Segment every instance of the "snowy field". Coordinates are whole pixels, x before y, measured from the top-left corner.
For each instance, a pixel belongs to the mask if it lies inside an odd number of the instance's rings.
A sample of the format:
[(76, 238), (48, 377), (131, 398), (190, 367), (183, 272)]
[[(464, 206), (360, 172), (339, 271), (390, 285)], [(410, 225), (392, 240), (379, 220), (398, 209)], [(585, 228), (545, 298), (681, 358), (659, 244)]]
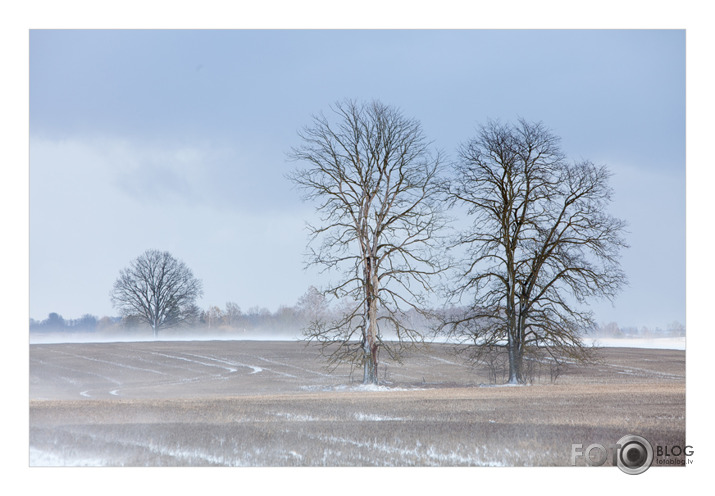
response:
[(36, 332), (30, 333), (29, 344), (94, 343), (122, 343), (168, 341), (174, 342), (179, 341), (300, 341), (301, 337), (299, 333), (282, 334), (278, 333), (261, 333), (217, 332), (205, 331), (201, 332), (191, 331), (184, 332), (173, 330), (162, 331), (158, 338), (154, 338), (151, 331), (131, 331), (119, 333), (87, 332)]
[[(30, 344), (48, 344), (71, 343), (152, 342), (156, 339), (149, 332), (141, 333), (104, 334), (100, 332), (94, 333), (80, 333), (57, 332), (53, 333), (30, 333)], [(200, 334), (194, 333), (169, 332), (159, 337), (159, 341), (299, 341), (302, 337), (298, 334), (244, 333), (240, 334), (204, 332)], [(664, 338), (585, 338), (584, 342), (587, 346), (685, 350), (686, 337), (668, 337)], [(445, 343), (450, 341), (438, 338), (431, 342), (437, 343)]]
[(292, 341), (148, 341), (99, 343), (37, 344), (30, 345), (30, 430), (29, 463), (33, 466), (540, 466), (568, 466), (572, 443), (613, 443), (625, 434), (637, 433), (656, 443), (683, 444), (685, 432), (685, 352), (675, 349), (603, 348), (601, 361), (591, 365), (572, 365), (553, 382), (547, 371), (537, 374), (531, 386), (505, 387), (490, 383), (488, 370), (467, 366), (447, 343), (414, 349), (401, 364), (386, 362), (380, 371), (381, 386), (361, 386), (359, 372), (344, 368), (326, 371), (315, 347)]
[(585, 344), (591, 346), (615, 348), (633, 348), (658, 349), (685, 350), (686, 342), (686, 337), (667, 337), (665, 338), (590, 338), (584, 339)]

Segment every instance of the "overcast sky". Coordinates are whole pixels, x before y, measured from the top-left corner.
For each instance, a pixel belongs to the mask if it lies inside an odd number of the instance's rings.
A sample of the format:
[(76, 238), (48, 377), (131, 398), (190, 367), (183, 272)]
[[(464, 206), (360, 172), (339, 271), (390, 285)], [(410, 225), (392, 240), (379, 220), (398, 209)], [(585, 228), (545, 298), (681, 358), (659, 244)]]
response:
[(283, 174), (296, 165), (285, 160), (288, 150), (299, 143), (297, 133), (316, 114), (341, 98), (377, 99), (400, 108), (406, 116), (418, 119), (434, 145), (455, 160), (455, 149), (489, 119), (542, 121), (561, 138), (564, 151), (575, 160), (588, 159), (610, 166), (616, 195), (611, 212), (628, 222), (630, 248), (621, 261), (631, 283), (614, 302), (594, 305), (598, 322), (634, 326), (665, 327), (674, 320), (685, 324), (685, 31), (591, 31), (364, 31), (58, 31), (32, 30), (30, 34), (30, 317), (43, 320), (51, 311), (73, 319), (85, 314), (116, 315), (108, 296), (119, 270), (148, 248), (167, 250), (186, 263), (205, 284), (201, 307), (236, 302), (245, 310), (257, 305), (275, 310), (280, 304), (293, 305), (311, 284), (321, 284), (316, 270), (304, 270), (305, 223), (313, 214), (313, 205), (303, 203)]

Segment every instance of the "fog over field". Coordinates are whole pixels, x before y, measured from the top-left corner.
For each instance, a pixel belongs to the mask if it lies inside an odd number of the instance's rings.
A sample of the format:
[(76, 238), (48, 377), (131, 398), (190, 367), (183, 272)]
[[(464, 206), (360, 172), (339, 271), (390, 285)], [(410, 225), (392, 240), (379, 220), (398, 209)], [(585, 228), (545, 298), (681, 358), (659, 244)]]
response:
[[(58, 332), (30, 333), (28, 341), (32, 344), (87, 343), (138, 342), (156, 341), (149, 331), (137, 332), (110, 332), (106, 333)], [(279, 333), (259, 332), (245, 332), (240, 334), (223, 332), (213, 332), (185, 330), (179, 331), (173, 330), (159, 336), (159, 341), (241, 341), (245, 340), (256, 341), (299, 341), (304, 339), (301, 331)], [(611, 337), (589, 338), (583, 338), (586, 346), (685, 350), (686, 338), (682, 337), (642, 338), (615, 338)], [(426, 342), (443, 343), (450, 342), (450, 339), (437, 337), (432, 339), (427, 338)]]
[(279, 333), (253, 332), (230, 333), (226, 332), (196, 331), (188, 329), (182, 330), (169, 330), (161, 333), (158, 338), (154, 338), (150, 331), (144, 330), (124, 332), (120, 331), (106, 332), (42, 332), (30, 333), (28, 341), (32, 344), (86, 343), (136, 342), (161, 341), (241, 341), (245, 340), (256, 341), (297, 341), (303, 339), (300, 331)]
[(30, 465), (35, 466), (554, 466), (569, 466), (572, 443), (613, 443), (627, 433), (637, 433), (660, 445), (683, 444), (685, 431), (685, 356), (683, 351), (612, 348), (602, 349), (602, 360), (591, 365), (568, 364), (554, 377), (553, 363), (536, 364), (531, 385), (502, 387), (504, 376), (494, 382), (486, 366), (473, 367), (453, 352), (459, 347), (449, 344), (432, 344), (410, 350), (401, 365), (386, 359), (380, 371), (380, 385), (362, 386), (360, 373), (344, 365), (328, 372), (316, 346), (294, 341), (206, 341), (155, 341), (99, 343), (31, 344), (30, 349)]

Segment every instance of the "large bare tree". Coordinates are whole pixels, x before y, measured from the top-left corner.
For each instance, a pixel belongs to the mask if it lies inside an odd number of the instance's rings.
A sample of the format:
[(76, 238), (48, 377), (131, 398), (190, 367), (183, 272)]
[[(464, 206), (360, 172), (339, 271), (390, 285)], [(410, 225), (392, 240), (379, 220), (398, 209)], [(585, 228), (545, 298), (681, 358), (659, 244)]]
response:
[(593, 297), (612, 298), (627, 281), (619, 263), (619, 250), (626, 246), (623, 236), (625, 223), (607, 213), (613, 192), (608, 185), (610, 174), (607, 168), (587, 161), (569, 162), (560, 148), (559, 139), (542, 124), (520, 120), (515, 126), (490, 122), (460, 148), (460, 161), (447, 188), (452, 203), (465, 208), (472, 225), (457, 238), (456, 245), (462, 248), (465, 258), (452, 294), (463, 302), (466, 296), (468, 312), (449, 322), (449, 331), (472, 342), (479, 353), (506, 347), (509, 360), (509, 383), (523, 382), (523, 360), (532, 352), (548, 353), (557, 361), (565, 357), (587, 359), (589, 349), (583, 345), (581, 334), (595, 326), (586, 301)]
[[(299, 133), (303, 145), (292, 150), (290, 157), (306, 165), (290, 173), (288, 177), (304, 191), (306, 200), (314, 201), (321, 216), (321, 225), (310, 226), (310, 263), (340, 273), (339, 280), (324, 291), (344, 304), (340, 317), (332, 321), (315, 321), (305, 331), (306, 336), (321, 343), (331, 365), (346, 361), (363, 367), (363, 383), (378, 383), (379, 350), (384, 349), (393, 357), (397, 357), (400, 345), (421, 339), (420, 333), (405, 323), (403, 311), (410, 308), (422, 308), (424, 293), (432, 289), (431, 278), (442, 270), (441, 253), (434, 249), (443, 222), (437, 177), (441, 166), (439, 154), (432, 152), (418, 121), (406, 117), (396, 108), (374, 101), (367, 103), (344, 101), (332, 105), (330, 119), (323, 114), (314, 116), (312, 124)], [(384, 339), (388, 330), (391, 341)]]
[(181, 261), (174, 258), (168, 251), (148, 250), (130, 263), (129, 267), (121, 270), (118, 278), (115, 282), (110, 296), (113, 305), (126, 317), (133, 317), (151, 325), (155, 339), (160, 330), (181, 325), (195, 318), (199, 312), (194, 301), (202, 295), (202, 282), (194, 277), (192, 271)]

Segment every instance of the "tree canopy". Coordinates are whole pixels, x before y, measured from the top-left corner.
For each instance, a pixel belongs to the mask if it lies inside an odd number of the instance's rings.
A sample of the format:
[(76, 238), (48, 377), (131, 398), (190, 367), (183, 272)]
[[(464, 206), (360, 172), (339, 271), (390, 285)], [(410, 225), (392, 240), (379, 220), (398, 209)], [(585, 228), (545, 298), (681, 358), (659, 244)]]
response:
[(122, 269), (118, 278), (115, 282), (110, 296), (113, 305), (126, 317), (135, 317), (151, 326), (156, 338), (160, 330), (181, 325), (194, 319), (198, 313), (198, 308), (195, 304), (196, 299), (202, 295), (202, 282), (194, 277), (192, 272), (182, 261), (175, 259), (168, 251), (148, 250), (130, 263), (129, 267)]

